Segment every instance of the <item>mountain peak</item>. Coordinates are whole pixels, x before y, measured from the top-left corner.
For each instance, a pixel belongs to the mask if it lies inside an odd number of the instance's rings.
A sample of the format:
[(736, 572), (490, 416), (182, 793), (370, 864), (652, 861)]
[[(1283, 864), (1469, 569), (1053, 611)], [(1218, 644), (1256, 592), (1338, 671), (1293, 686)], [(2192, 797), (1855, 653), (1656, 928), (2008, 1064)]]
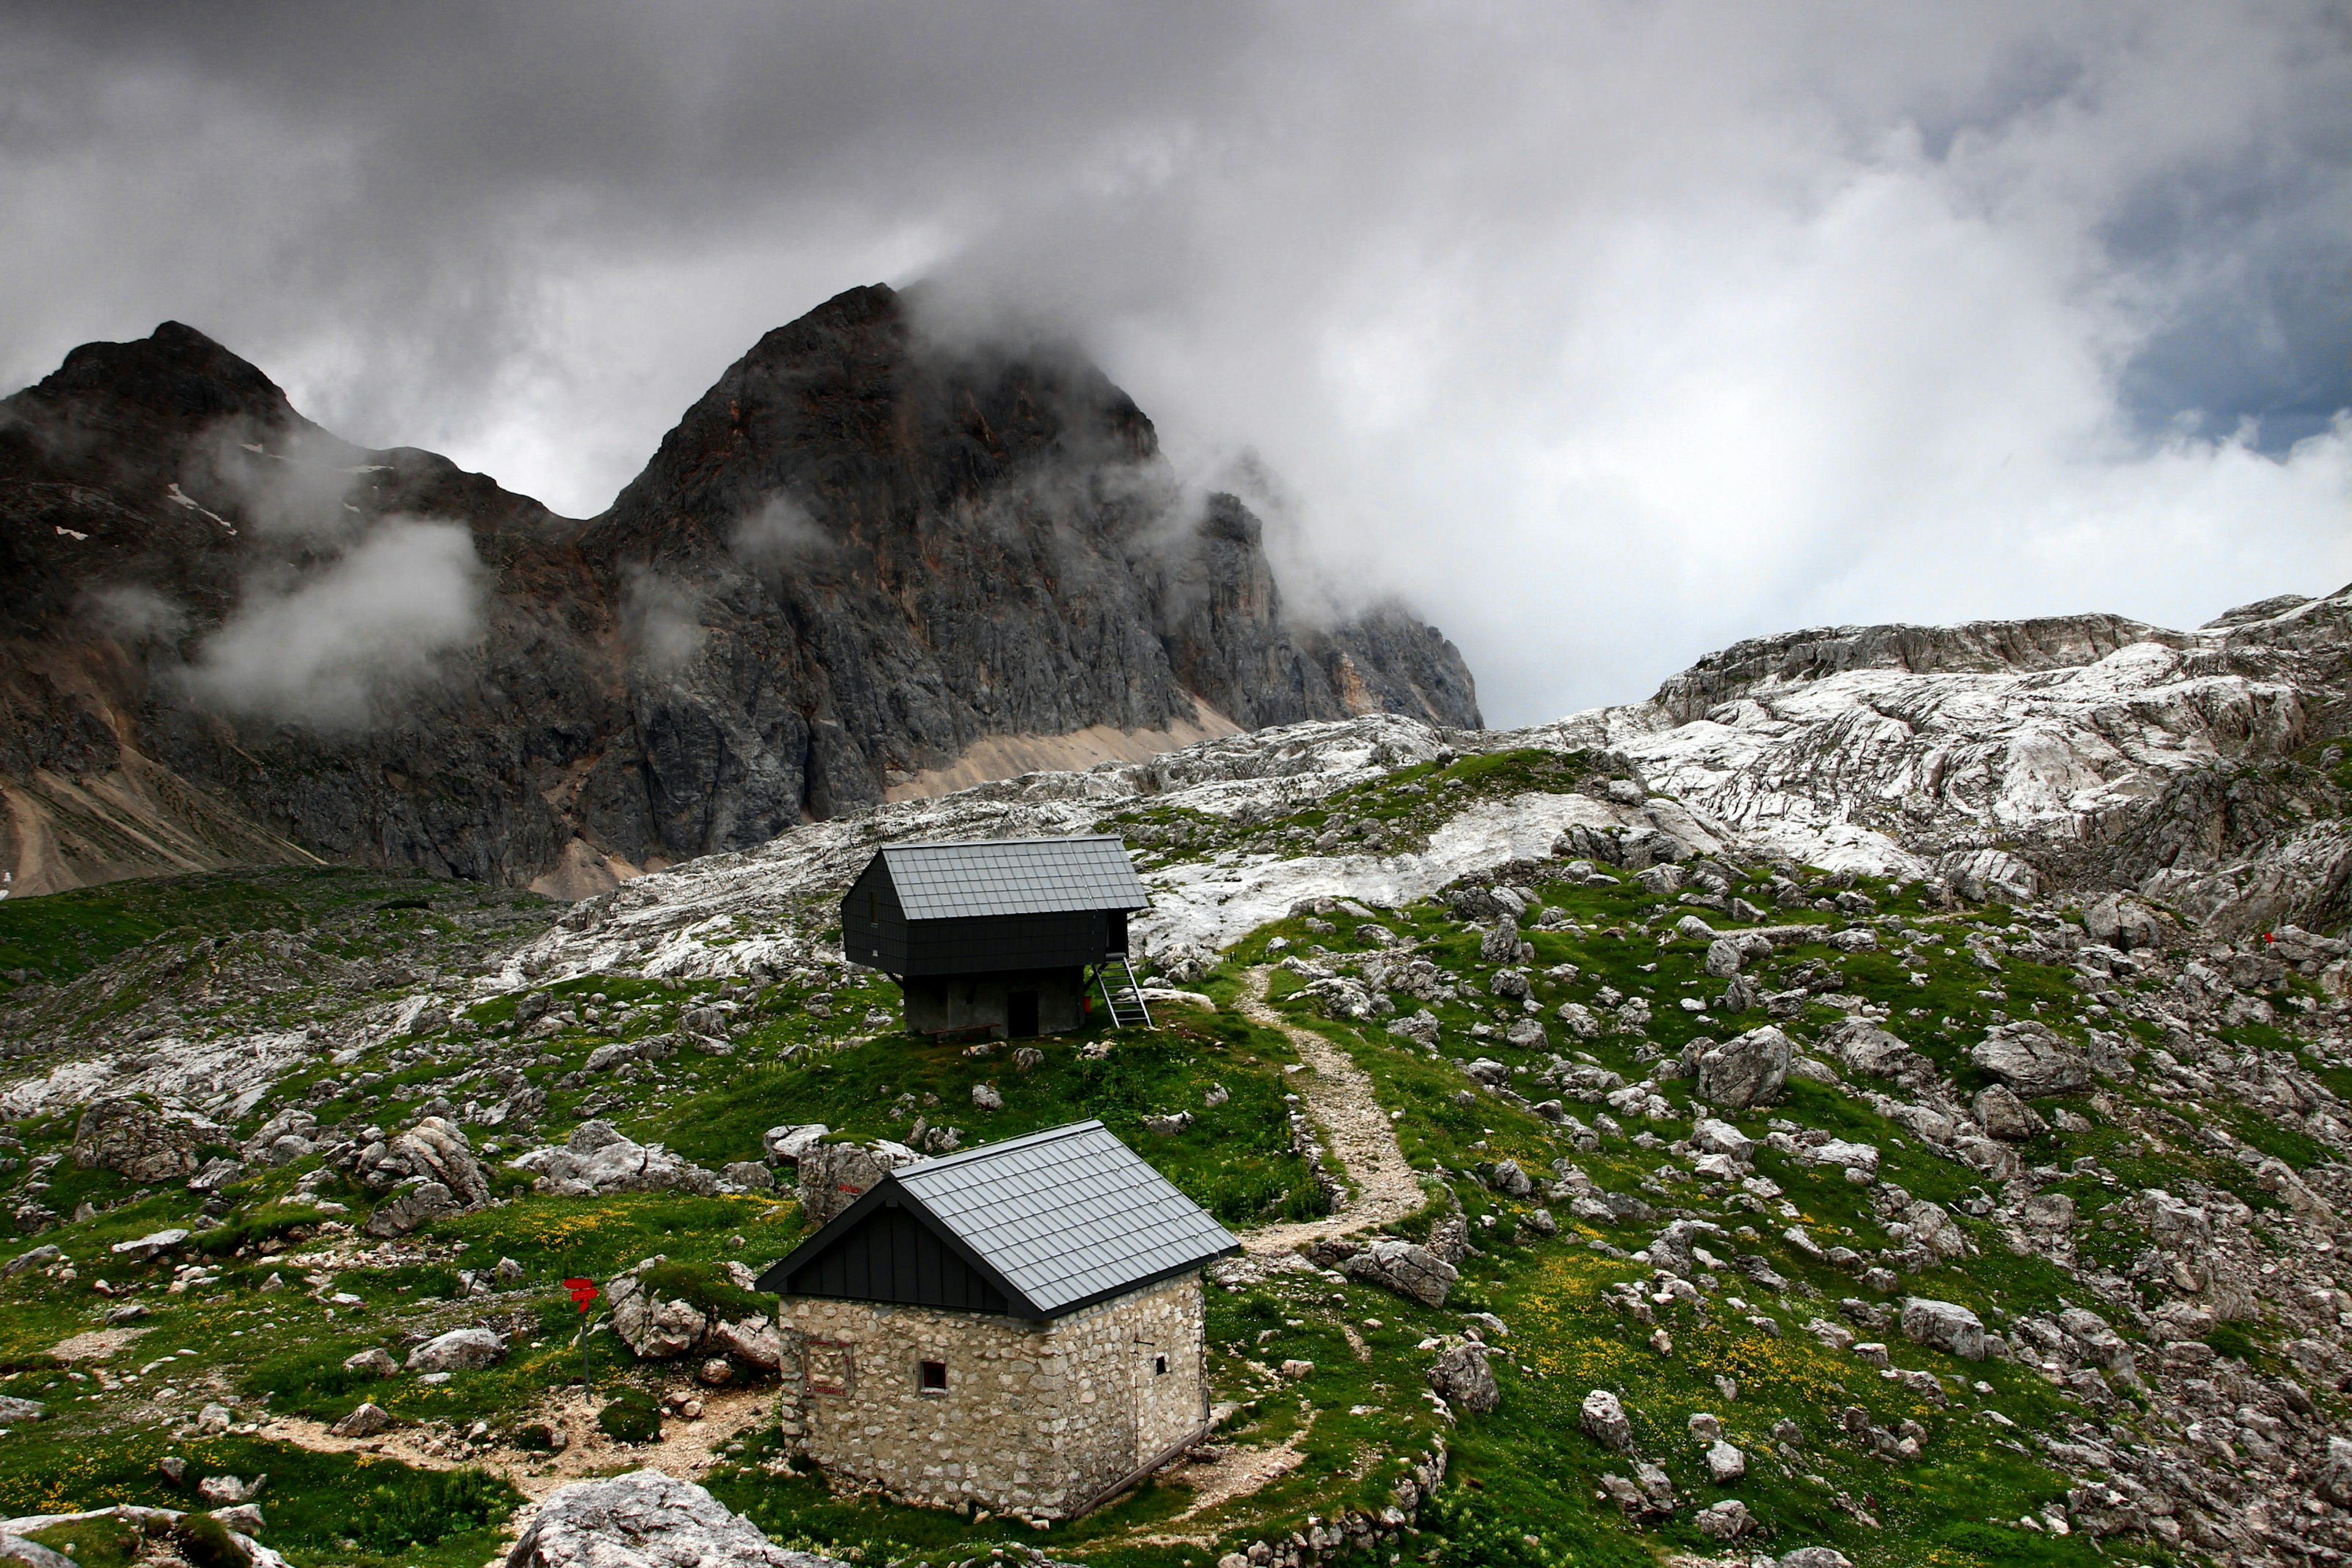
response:
[(229, 416), (258, 416), (275, 423), (297, 418), (285, 393), (259, 369), (199, 331), (176, 321), (165, 321), (145, 340), (87, 342), (70, 351), (56, 372), (17, 396), (70, 418), (103, 414), (105, 404), (126, 405), (169, 424), (194, 425)]

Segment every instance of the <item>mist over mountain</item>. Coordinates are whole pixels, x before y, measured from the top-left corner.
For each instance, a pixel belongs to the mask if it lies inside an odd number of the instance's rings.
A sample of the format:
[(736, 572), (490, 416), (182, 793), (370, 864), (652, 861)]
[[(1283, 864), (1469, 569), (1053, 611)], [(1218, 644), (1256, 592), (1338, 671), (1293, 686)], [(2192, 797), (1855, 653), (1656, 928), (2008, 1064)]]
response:
[(1385, 710), (1455, 727), (1480, 723), (1472, 676), (1449, 641), (1399, 604), (1377, 604), (1339, 625), (1309, 626), (1286, 610), (1255, 515), (1234, 496), (1190, 492), (1161, 456), (1150, 417), (1075, 350), (942, 341), (922, 331), (902, 294), (882, 286), (852, 289), (763, 338), (695, 404), (604, 514), (574, 521), (425, 450), (358, 448), (306, 420), (263, 372), (191, 328), (168, 321), (145, 340), (77, 348), (55, 373), (0, 405), (0, 853), (22, 892), (166, 870), (323, 858), (581, 894), (653, 865), (759, 844), (799, 822), (1041, 766), (1134, 757), (1234, 730)]

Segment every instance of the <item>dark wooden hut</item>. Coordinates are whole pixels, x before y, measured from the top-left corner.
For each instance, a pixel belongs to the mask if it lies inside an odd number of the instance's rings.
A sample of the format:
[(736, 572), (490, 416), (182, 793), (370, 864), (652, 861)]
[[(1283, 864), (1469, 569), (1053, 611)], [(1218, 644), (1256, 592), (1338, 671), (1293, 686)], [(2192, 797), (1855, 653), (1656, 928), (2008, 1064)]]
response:
[(1010, 1038), (1074, 1030), (1084, 1025), (1090, 994), (1098, 993), (1115, 1023), (1149, 1022), (1127, 961), (1129, 915), (1150, 903), (1119, 838), (1103, 836), (886, 846), (878, 851), (845, 895), (841, 909), (845, 956), (890, 974), (901, 986), (908, 1030), (929, 1034), (972, 1032)]

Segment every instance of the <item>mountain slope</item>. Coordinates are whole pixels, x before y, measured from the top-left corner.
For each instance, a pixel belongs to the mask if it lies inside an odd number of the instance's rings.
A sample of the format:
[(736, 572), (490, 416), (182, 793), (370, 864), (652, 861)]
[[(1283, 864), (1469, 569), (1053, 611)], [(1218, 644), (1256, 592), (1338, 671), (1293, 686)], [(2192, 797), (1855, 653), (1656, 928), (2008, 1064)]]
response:
[[(699, 1479), (772, 1536), (852, 1561), (1080, 1560), (1127, 1568), (1407, 1559), (1461, 1568), (1657, 1561), (1934, 1565), (2310, 1564), (2352, 1551), (2352, 1309), (2338, 1259), (2352, 1244), (2352, 946), (2164, 891), (2281, 870), (2339, 814), (2347, 595), (2238, 611), (2193, 634), (2095, 623), (1811, 632), (1706, 661), (1655, 700), (1518, 733), (1451, 731), (1383, 712), (1234, 734), (1117, 767), (1023, 776), (804, 825), (559, 909), (526, 894), (339, 869), (187, 879), (1, 905), (1, 1192), (31, 1237), (0, 1289), (0, 1393), (48, 1403), (0, 1452), (0, 1508), (184, 1502), (194, 1479), (269, 1471), (274, 1541), (337, 1562), (350, 1420), (374, 1429), (366, 1481), (390, 1496), (466, 1462), (534, 1500), (561, 1479), (647, 1464)], [(1051, 1527), (834, 1493), (792, 1451), (797, 1363), (749, 1320), (690, 1344), (686, 1304), (766, 1314), (732, 1286), (804, 1236), (808, 1197), (889, 1161), (1015, 1135), (1096, 1115), (1248, 1240), (1207, 1292), (1216, 1443), (1089, 1519)], [(1092, 1030), (1016, 1052), (900, 1035), (887, 980), (841, 961), (837, 899), (879, 842), (1092, 830), (1123, 835), (1154, 898), (1137, 927), (1156, 1028)], [(568, 1277), (672, 1300), (591, 1338), (600, 1391), (713, 1385), (643, 1448), (605, 1441), (578, 1388)], [(461, 1328), (501, 1335), (501, 1353), (436, 1384), (352, 1367)], [(411, 1552), (434, 1568), (496, 1557), (502, 1493)], [(1678, 720), (1673, 697), (1709, 679), (1706, 707)], [(2326, 926), (2326, 879), (2293, 886)], [(239, 1441), (202, 1436), (214, 1400)]]
[(851, 290), (763, 340), (697, 403), (604, 516), (575, 523), (425, 451), (362, 451), (304, 420), (258, 370), (175, 322), (143, 342), (78, 348), (55, 375), (0, 404), (0, 713), (3, 863), (27, 892), (140, 872), (323, 858), (583, 893), (644, 867), (761, 842), (797, 821), (831, 816), (1038, 739), (1116, 731), (1124, 754), (1233, 729), (1384, 710), (1475, 726), (1472, 680), (1450, 643), (1391, 605), (1328, 630), (1287, 619), (1253, 517), (1233, 498), (1187, 499), (1160, 458), (1150, 420), (1096, 369), (1066, 350), (950, 347), (923, 338), (903, 298), (880, 287)]

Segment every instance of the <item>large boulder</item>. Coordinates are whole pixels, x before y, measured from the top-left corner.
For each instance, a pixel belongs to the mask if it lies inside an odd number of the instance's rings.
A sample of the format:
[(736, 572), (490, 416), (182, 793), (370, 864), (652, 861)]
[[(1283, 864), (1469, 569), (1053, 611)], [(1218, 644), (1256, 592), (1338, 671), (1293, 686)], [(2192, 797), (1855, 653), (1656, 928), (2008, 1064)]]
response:
[(804, 1124), (784, 1124), (768, 1129), (762, 1139), (763, 1150), (768, 1159), (779, 1164), (796, 1164), (803, 1154), (819, 1143), (831, 1131), (824, 1122)]
[(406, 1370), (415, 1373), (442, 1373), (482, 1368), (495, 1363), (507, 1354), (506, 1340), (494, 1331), (478, 1327), (450, 1331), (416, 1347), (407, 1358)]
[(682, 1158), (661, 1144), (640, 1144), (621, 1133), (608, 1122), (592, 1120), (575, 1128), (564, 1145), (539, 1148), (509, 1163), (511, 1167), (535, 1175), (534, 1191), (557, 1196), (584, 1196), (622, 1192), (684, 1191), (708, 1196), (718, 1192), (721, 1184), (719, 1176)]
[(157, 1109), (132, 1099), (111, 1099), (94, 1102), (81, 1115), (71, 1148), (74, 1162), (82, 1169), (113, 1171), (138, 1184), (157, 1183), (184, 1179), (199, 1170), (196, 1130), (185, 1122), (168, 1119)]
[(1610, 1390), (1596, 1389), (1588, 1393), (1580, 1406), (1580, 1423), (1587, 1433), (1606, 1447), (1622, 1451), (1630, 1447), (1632, 1441), (1630, 1421), (1618, 1396)]
[(1781, 1094), (1794, 1052), (1790, 1040), (1778, 1026), (1767, 1025), (1742, 1034), (1705, 1052), (1697, 1060), (1697, 1099), (1717, 1108), (1736, 1110), (1775, 1102)]
[(358, 1155), (353, 1173), (362, 1184), (375, 1191), (397, 1190), (396, 1196), (372, 1214), (366, 1230), (380, 1237), (404, 1235), (431, 1219), (481, 1208), (489, 1199), (488, 1182), (464, 1132), (443, 1117), (428, 1116), (386, 1142), (372, 1143)]
[(576, 1482), (550, 1493), (506, 1559), (507, 1568), (840, 1568), (836, 1560), (778, 1547), (753, 1523), (731, 1513), (705, 1489), (654, 1468), (605, 1479)]
[(901, 1144), (879, 1141), (869, 1147), (854, 1144), (815, 1144), (803, 1151), (798, 1161), (798, 1196), (805, 1216), (814, 1226), (827, 1223), (876, 1184), (890, 1171), (919, 1163), (921, 1157)]
[(1895, 1078), (1918, 1070), (1924, 1060), (1899, 1037), (1864, 1020), (1854, 1019), (1836, 1026), (1823, 1035), (1822, 1044), (1846, 1071), (1863, 1076)]
[(1476, 1341), (1466, 1341), (1442, 1351), (1428, 1374), (1432, 1388), (1449, 1404), (1478, 1414), (1493, 1411), (1499, 1404), (1499, 1388), (1488, 1363), (1489, 1347)]
[(1348, 1259), (1345, 1270), (1353, 1277), (1432, 1307), (1442, 1306), (1451, 1287), (1459, 1277), (1456, 1268), (1423, 1247), (1397, 1238), (1384, 1238)]
[(1970, 1361), (1983, 1361), (1990, 1351), (1983, 1324), (1972, 1310), (1955, 1303), (1915, 1297), (1905, 1300), (1900, 1320), (1903, 1333), (1912, 1342)]
[(1969, 1053), (1978, 1067), (2027, 1098), (2082, 1091), (2092, 1086), (2092, 1069), (2088, 1056), (2038, 1021), (2025, 1020), (1995, 1026)]
[(2006, 1084), (1994, 1084), (1980, 1091), (1974, 1099), (1971, 1109), (1976, 1121), (1989, 1136), (2007, 1142), (2020, 1142), (2031, 1141), (2047, 1130), (2045, 1121)]

